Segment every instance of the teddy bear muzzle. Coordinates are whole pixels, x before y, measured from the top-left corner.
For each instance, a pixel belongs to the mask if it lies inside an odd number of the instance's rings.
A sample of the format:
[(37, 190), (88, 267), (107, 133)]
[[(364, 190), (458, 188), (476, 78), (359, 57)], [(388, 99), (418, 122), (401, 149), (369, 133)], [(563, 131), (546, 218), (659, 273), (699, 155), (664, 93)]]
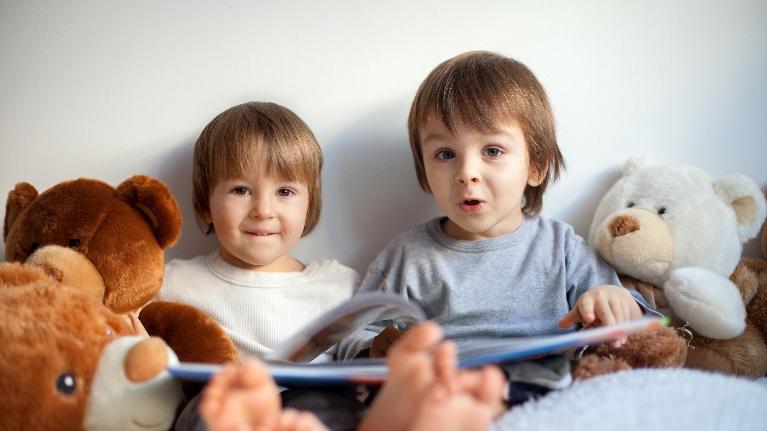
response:
[(129, 350), (125, 360), (125, 375), (131, 382), (138, 383), (147, 381), (157, 376), (168, 367), (168, 351), (166, 345), (160, 338), (155, 337), (151, 337), (136, 344)]
[(135, 336), (117, 338), (105, 347), (92, 383), (91, 397), (86, 412), (85, 429), (89, 431), (114, 430), (133, 431), (149, 430), (156, 431), (167, 430), (172, 427), (176, 407), (181, 400), (181, 391), (179, 383), (167, 372), (167, 367), (178, 363), (177, 357), (161, 339), (154, 337), (150, 338)]
[(616, 268), (619, 272), (635, 278), (650, 281), (659, 281), (669, 268), (673, 255), (673, 240), (671, 232), (667, 223), (655, 213), (641, 208), (633, 208), (617, 212), (603, 221), (598, 229), (595, 244), (597, 249), (605, 260)]

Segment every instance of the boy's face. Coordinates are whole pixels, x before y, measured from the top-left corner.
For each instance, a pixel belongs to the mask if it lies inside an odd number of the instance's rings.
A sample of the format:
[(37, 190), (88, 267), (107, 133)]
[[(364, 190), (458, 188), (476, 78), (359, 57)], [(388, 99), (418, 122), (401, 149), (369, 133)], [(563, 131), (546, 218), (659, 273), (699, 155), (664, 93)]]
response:
[(252, 174), (245, 177), (218, 181), (211, 192), (209, 204), (211, 221), (220, 246), (220, 251), (223, 259), (232, 265), (247, 269), (272, 272), (299, 271), (304, 267), (289, 255), (290, 249), (300, 238), (304, 228), (309, 202), (308, 187), (302, 183), (282, 180), (272, 175), (258, 175)]
[(445, 233), (458, 239), (469, 240), (486, 239), (513, 232), (523, 221), (522, 204), (523, 194), (527, 185), (536, 186), (541, 182), (537, 171), (531, 167), (524, 133), (515, 121), (500, 124), (498, 133), (485, 133), (460, 125), (453, 135), (437, 115), (430, 115), (427, 121), (419, 130), (425, 173), (431, 191), (439, 207), (447, 216), (449, 220), (444, 227)]

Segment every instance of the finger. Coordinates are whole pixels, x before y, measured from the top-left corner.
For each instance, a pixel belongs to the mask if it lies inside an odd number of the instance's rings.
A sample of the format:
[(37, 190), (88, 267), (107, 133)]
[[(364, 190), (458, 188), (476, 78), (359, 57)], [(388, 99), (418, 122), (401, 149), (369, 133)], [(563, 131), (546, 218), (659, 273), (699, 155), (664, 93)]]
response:
[(568, 312), (560, 319), (558, 323), (560, 328), (565, 328), (569, 327), (578, 322), (582, 320), (579, 312), (576, 307)]
[(611, 311), (614, 318), (614, 322), (618, 323), (622, 322), (626, 320), (625, 315), (624, 308), (626, 304), (619, 298), (614, 298), (609, 301)]
[(624, 302), (622, 305), (623, 307), (623, 311), (624, 321), (632, 320), (633, 319), (632, 312), (632, 304), (633, 300), (629, 300), (631, 301)]
[(580, 314), (582, 318), (581, 321), (587, 323), (592, 323), (596, 319), (595, 308), (595, 304), (594, 299), (590, 296), (583, 297), (576, 305), (579, 310)]
[(597, 317), (600, 321), (603, 326), (612, 325), (615, 323), (615, 319), (611, 310), (610, 305), (608, 301), (605, 297), (601, 296), (595, 300), (597, 300), (595, 312)]

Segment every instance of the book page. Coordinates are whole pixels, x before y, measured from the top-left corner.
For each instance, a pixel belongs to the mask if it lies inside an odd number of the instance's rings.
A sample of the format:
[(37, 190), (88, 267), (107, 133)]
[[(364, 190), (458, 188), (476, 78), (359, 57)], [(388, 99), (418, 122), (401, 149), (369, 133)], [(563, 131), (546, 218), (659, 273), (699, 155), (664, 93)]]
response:
[(356, 295), (320, 316), (311, 323), (304, 329), (279, 346), (270, 354), (265, 357), (269, 361), (302, 362), (309, 362), (335, 345), (342, 339), (356, 330), (374, 322), (386, 320), (395, 320), (399, 322), (413, 323), (425, 320), (425, 314), (418, 306), (399, 296), (379, 293)]

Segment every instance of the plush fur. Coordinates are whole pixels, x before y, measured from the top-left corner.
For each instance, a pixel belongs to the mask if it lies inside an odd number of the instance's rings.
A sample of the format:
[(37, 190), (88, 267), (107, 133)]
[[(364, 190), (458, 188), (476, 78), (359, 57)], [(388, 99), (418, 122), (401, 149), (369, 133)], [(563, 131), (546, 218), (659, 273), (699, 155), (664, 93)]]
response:
[(0, 395), (0, 430), (130, 430), (166, 430), (170, 428), (181, 395), (178, 385), (165, 370), (168, 364), (178, 361), (162, 340), (130, 337), (131, 329), (121, 318), (88, 294), (50, 279), (41, 269), (16, 263), (2, 263), (0, 267)]
[[(762, 229), (761, 236), (761, 247), (763, 258), (767, 259), (767, 224), (764, 225)], [(764, 194), (765, 192), (765, 196), (767, 199), (767, 189), (765, 189)]]
[(625, 164), (622, 178), (606, 193), (599, 205), (591, 226), (589, 242), (619, 273), (652, 286), (642, 290), (643, 295), (661, 311), (670, 316), (676, 326), (689, 325), (691, 339), (687, 355), (686, 366), (753, 377), (767, 374), (767, 347), (763, 332), (753, 320), (767, 311), (766, 290), (759, 287), (759, 273), (745, 264), (741, 264), (742, 243), (756, 236), (767, 214), (767, 201), (754, 181), (742, 175), (731, 175), (716, 180), (700, 169), (689, 166), (653, 166), (643, 159), (631, 159)]
[[(163, 249), (174, 244), (179, 235), (181, 222), (180, 210), (169, 189), (160, 180), (140, 175), (129, 178), (116, 188), (95, 179), (79, 179), (62, 182), (41, 193), (28, 183), (20, 183), (8, 195), (3, 233), (6, 247), (6, 260), (38, 265), (50, 275), (97, 298), (112, 311), (119, 314), (135, 313), (147, 304), (161, 288), (164, 269)], [(185, 361), (225, 362), (238, 360), (237, 351), (230, 339), (212, 319), (196, 308), (179, 304), (167, 304), (152, 307), (141, 313), (141, 319), (153, 323), (147, 326), (148, 332), (166, 340), (174, 351), (181, 352), (180, 358)], [(70, 270), (72, 255), (85, 257), (91, 264), (91, 269)], [(155, 325), (164, 320), (172, 321), (173, 325)]]

